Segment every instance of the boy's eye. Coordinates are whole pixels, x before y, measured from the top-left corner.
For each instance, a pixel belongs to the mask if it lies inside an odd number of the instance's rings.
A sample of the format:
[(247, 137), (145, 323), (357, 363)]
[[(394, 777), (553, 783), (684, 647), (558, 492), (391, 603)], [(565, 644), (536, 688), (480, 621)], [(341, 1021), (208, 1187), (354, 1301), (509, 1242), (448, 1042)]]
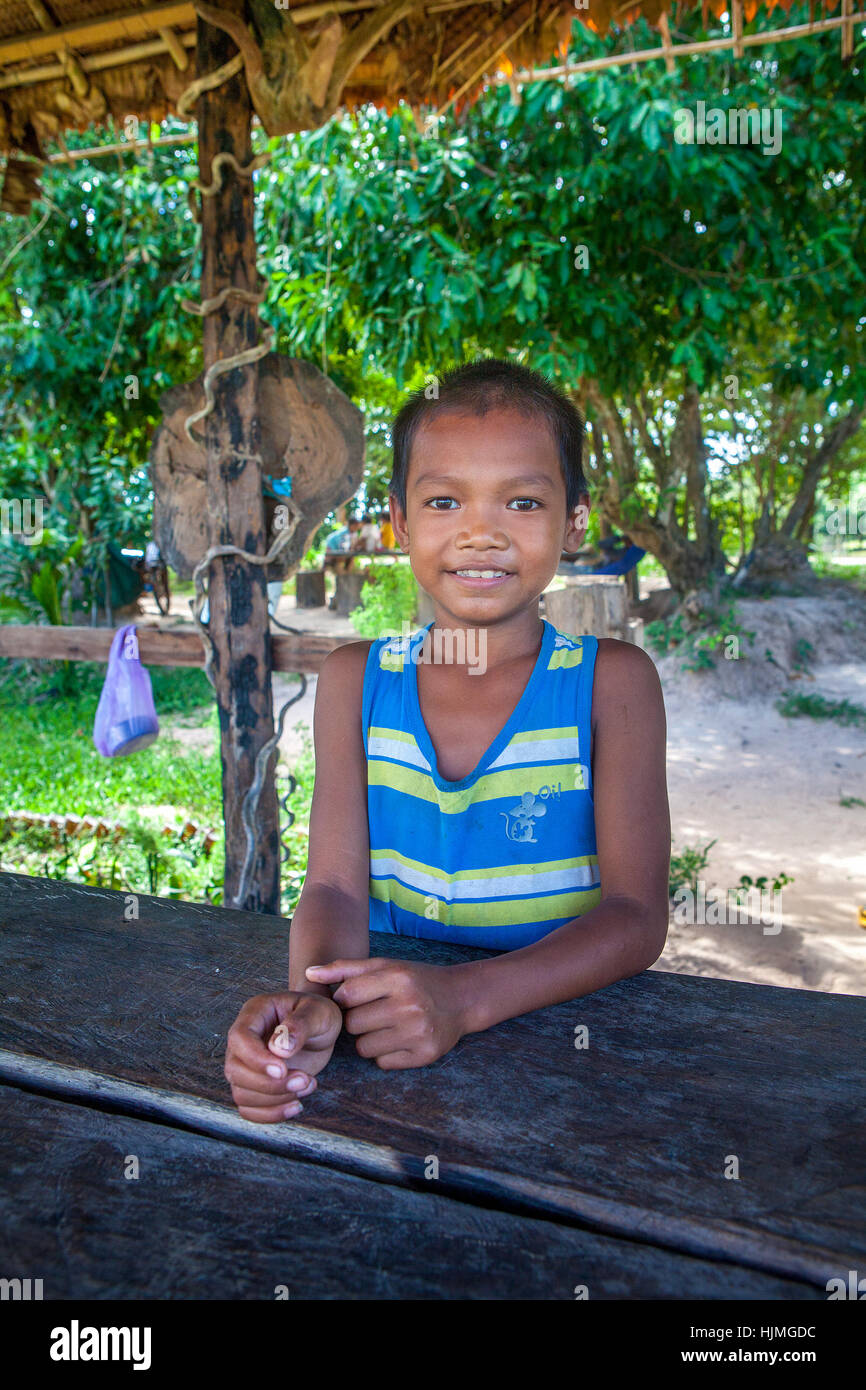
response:
[[(449, 497), (438, 497), (428, 500), (427, 505), (432, 506), (434, 510), (446, 510), (451, 508), (441, 508), (435, 505), (437, 502), (452, 502), (456, 500)], [(531, 507), (521, 507), (520, 510), (527, 510), (542, 505), (538, 499), (527, 498), (512, 499), (513, 502), (530, 503)], [(513, 504), (509, 503), (509, 506)]]

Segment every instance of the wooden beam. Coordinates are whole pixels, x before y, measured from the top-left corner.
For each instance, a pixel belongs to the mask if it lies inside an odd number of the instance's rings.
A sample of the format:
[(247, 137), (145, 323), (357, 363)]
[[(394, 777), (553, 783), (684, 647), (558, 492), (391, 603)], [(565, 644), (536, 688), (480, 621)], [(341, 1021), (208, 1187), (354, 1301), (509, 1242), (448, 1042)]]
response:
[[(164, 39), (158, 38), (119, 49), (108, 50), (97, 54), (85, 55), (80, 58), (80, 65), (85, 72), (94, 72), (113, 69), (151, 57), (169, 54), (170, 50)], [(65, 75), (65, 69), (61, 62), (40, 67), (20, 69), (0, 75), (0, 88), (27, 88)], [(179, 34), (178, 40), (184, 47), (193, 47), (195, 43), (195, 32)]]
[(185, 133), (158, 137), (152, 140), (135, 140), (123, 141), (103, 146), (69, 150), (65, 147), (65, 143), (59, 133), (56, 138), (63, 146), (63, 152), (50, 154), (46, 162), (72, 164), (76, 161), (91, 159), (113, 154), (125, 154), (161, 146), (177, 146), (194, 143), (198, 137), (195, 130)]
[(842, 15), (845, 21), (842, 26), (841, 41), (841, 57), (843, 62), (853, 56), (853, 22), (849, 17), (853, 14), (854, 0), (842, 0)]
[[(629, 64), (665, 59), (666, 53), (663, 46), (652, 49), (613, 55), (572, 63), (561, 64), (548, 68), (520, 69), (514, 74), (520, 83), (554, 80), (591, 71), (598, 71)], [(771, 45), (790, 41), (866, 21), (866, 9), (858, 13), (775, 30), (771, 29), (743, 36), (739, 41), (743, 47)], [(671, 47), (674, 58), (732, 49), (734, 41), (732, 35), (717, 39), (676, 44)], [(509, 76), (493, 75), (486, 79), (489, 86), (501, 85), (510, 81)]]
[[(189, 0), (176, 1), (141, 10), (101, 16), (54, 28), (51, 32), (37, 31), (9, 36), (0, 40), (0, 66), (42, 59), (66, 48), (82, 50), (121, 40), (143, 40), (160, 34), (164, 28), (185, 30), (180, 41), (191, 47), (195, 42), (196, 11)], [(350, 14), (375, 9), (380, 0), (335, 0), (335, 3), (314, 3), (292, 8), (292, 20), (297, 25), (310, 23), (328, 13)], [(117, 48), (98, 57), (114, 60), (103, 66), (135, 61), (135, 57), (125, 57), (127, 52), (138, 52), (137, 45), (129, 48)], [(470, 0), (471, 4), (498, 3), (498, 0)], [(163, 44), (156, 51), (167, 51)]]
[(160, 38), (165, 42), (166, 46), (172, 57), (178, 70), (185, 72), (189, 65), (189, 59), (186, 51), (174, 31), (169, 27), (162, 27), (159, 31)]
[[(0, 658), (79, 661), (107, 663), (115, 630), (109, 628), (0, 624)], [(189, 667), (204, 667), (204, 648), (197, 628), (191, 624), (183, 627), (165, 628), (136, 625), (141, 660), (145, 665)], [(317, 674), (329, 652), (358, 638), (335, 637), (313, 633), (291, 634), (272, 633), (270, 637), (272, 670)]]
[[(212, 670), (219, 712), (225, 833), (225, 899), (228, 904), (257, 912), (278, 913), (280, 902), (278, 809), (274, 773), (275, 757), (268, 759), (254, 816), (256, 852), (244, 900), (237, 901), (247, 856), (247, 834), (242, 815), (245, 798), (255, 779), (257, 755), (274, 734), (266, 568), (230, 555), (213, 560), (208, 571), (209, 631), (215, 649)], [(268, 549), (263, 503), (258, 400), (258, 367), (255, 361), (215, 377), (213, 410), (202, 418), (205, 446), (210, 546), (235, 546), (252, 555), (264, 556)], [(254, 297), (259, 288), (254, 219), (253, 180), (227, 171), (218, 190), (201, 200), (201, 300), (216, 299), (231, 286)], [(228, 154), (244, 168), (252, 162), (252, 105), (243, 69), (228, 80), (200, 94), (195, 107), (199, 136), (199, 178), (204, 184), (213, 184), (215, 160)], [(204, 369), (257, 348), (263, 331), (256, 304), (230, 296), (202, 319)], [(235, 41), (223, 30), (198, 19), (196, 73), (199, 78), (217, 71), (238, 55)], [(243, 16), (245, 0), (228, 0), (222, 7)]]
[(676, 69), (675, 61), (673, 57), (670, 31), (667, 13), (663, 12), (659, 16), (659, 28), (662, 35), (663, 45), (663, 51), (665, 55), (665, 65), (668, 73), (674, 73)]
[(743, 5), (742, 0), (731, 0), (732, 31), (734, 39), (734, 56), (740, 58), (744, 56), (744, 50), (742, 42), (743, 34)]
[(163, 27), (184, 27), (193, 31), (195, 23), (195, 11), (189, 0), (178, 3), (165, 3), (147, 10), (105, 15), (64, 25), (47, 27), (41, 20), (41, 31), (9, 36), (0, 41), (0, 65), (25, 61), (35, 61), (68, 48), (77, 50), (123, 39), (132, 41), (156, 34)]

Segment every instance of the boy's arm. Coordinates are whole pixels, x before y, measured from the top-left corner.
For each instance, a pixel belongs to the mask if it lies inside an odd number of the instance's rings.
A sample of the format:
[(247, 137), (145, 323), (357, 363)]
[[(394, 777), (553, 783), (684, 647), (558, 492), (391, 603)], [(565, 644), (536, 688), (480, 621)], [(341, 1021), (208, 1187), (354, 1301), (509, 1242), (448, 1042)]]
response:
[(351, 642), (331, 651), (323, 663), (318, 677), (314, 714), (315, 782), (310, 815), (308, 861), (304, 884), (290, 927), (289, 990), (330, 995), (333, 987), (308, 981), (305, 968), (343, 956), (362, 958), (369, 956), (369, 835), (367, 809), (367, 767), (361, 717), (364, 673), (370, 642)]
[(449, 967), (467, 1033), (483, 1031), (506, 1019), (585, 995), (644, 970), (656, 961), (664, 948), (669, 918), (668, 881), (670, 850), (670, 824), (665, 773), (666, 724), (661, 688), (654, 663), (640, 648), (620, 641), (600, 639), (596, 662), (592, 708), (593, 734), (592, 763), (595, 816), (602, 899), (597, 907), (556, 929), (537, 943), (487, 959)]

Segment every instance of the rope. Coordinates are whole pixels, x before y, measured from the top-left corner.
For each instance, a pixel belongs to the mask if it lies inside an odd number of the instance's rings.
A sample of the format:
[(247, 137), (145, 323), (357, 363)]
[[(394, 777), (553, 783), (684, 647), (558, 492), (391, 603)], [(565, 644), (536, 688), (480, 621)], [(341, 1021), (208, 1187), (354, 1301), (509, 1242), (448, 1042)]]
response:
[(191, 108), (202, 92), (214, 89), (241, 71), (244, 65), (242, 56), (239, 52), (234, 58), (210, 73), (192, 82), (181, 95), (176, 104), (177, 113), (184, 119), (192, 119), (192, 113)]
[[(215, 650), (207, 625), (202, 622), (201, 615), (206, 596), (205, 575), (214, 559), (232, 555), (258, 566), (272, 564), (287, 545), (304, 515), (290, 497), (285, 502), (290, 517), (265, 556), (255, 555), (234, 545), (212, 545), (192, 573), (196, 596), (191, 602), (193, 619), (199, 630), (205, 649), (204, 672), (210, 684), (215, 688), (213, 669)], [(262, 746), (256, 756), (254, 778), (244, 797), (241, 815), (248, 841), (237, 894), (231, 899), (234, 906), (241, 907), (246, 899), (260, 837), (257, 833), (255, 820), (268, 762), (280, 739), (287, 709), (306, 693), (306, 676), (300, 672), (301, 688), (281, 707), (275, 733)], [(271, 324), (263, 323), (265, 336), (259, 344), (210, 365), (203, 378), (205, 406), (185, 419), (184, 430), (192, 444), (204, 444), (204, 436), (192, 433), (191, 426), (207, 417), (215, 407), (213, 380), (226, 373), (257, 361), (271, 351), (277, 332)], [(238, 177), (249, 178), (271, 158), (270, 152), (256, 156), (244, 167), (230, 151), (222, 151), (213, 158), (211, 166), (213, 181), (207, 185), (197, 178), (194, 183), (203, 198), (215, 196), (222, 188), (224, 167), (232, 167)], [(192, 106), (202, 92), (214, 89), (243, 69), (243, 58), (239, 53), (235, 58), (203, 77), (197, 79), (185, 89), (177, 103), (177, 112), (189, 119)], [(236, 286), (229, 286), (198, 304), (186, 298), (180, 302), (182, 308), (203, 318), (221, 308), (231, 295), (247, 304), (260, 305), (265, 297), (265, 291), (252, 291)], [(280, 804), (293, 822), (294, 816), (284, 804), (297, 783), (290, 773), (290, 787)], [(253, 458), (262, 463), (261, 456), (234, 449), (233, 454), (238, 460)], [(288, 847), (281, 839), (283, 864), (289, 857)]]
[[(207, 369), (202, 384), (206, 399), (206, 405), (185, 419), (184, 424), (185, 432), (192, 443), (204, 443), (204, 436), (195, 437), (190, 428), (192, 424), (205, 418), (214, 410), (215, 401), (212, 384), (215, 378), (239, 367), (256, 361), (271, 352), (277, 332), (272, 325), (265, 323), (264, 328), (267, 338), (255, 346), (224, 359), (217, 360)], [(249, 292), (235, 290), (229, 287), (235, 293), (245, 294)], [(201, 309), (202, 314), (211, 312)]]
[[(191, 604), (193, 620), (198, 627), (206, 652), (204, 670), (209, 683), (216, 688), (212, 669), (215, 652), (208, 628), (200, 618), (206, 596), (204, 576), (212, 561), (220, 556), (235, 555), (259, 566), (273, 563), (292, 537), (303, 515), (290, 497), (285, 503), (290, 513), (289, 523), (280, 533), (265, 556), (254, 555), (236, 546), (226, 545), (212, 546), (193, 571), (195, 597)], [(300, 672), (301, 689), (283, 705), (279, 714), (276, 732), (262, 746), (257, 755), (253, 782), (245, 794), (241, 814), (247, 838), (245, 858), (237, 893), (232, 900), (234, 906), (241, 907), (246, 898), (249, 882), (260, 838), (256, 833), (254, 817), (257, 811), (267, 764), (281, 737), (285, 715), (289, 707), (304, 696), (307, 687), (306, 676)], [(281, 859), (282, 864), (288, 857), (288, 847), (283, 845), (285, 852)]]
[(203, 184), (200, 179), (195, 179), (192, 184), (198, 188), (203, 196), (213, 196), (220, 191), (223, 181), (222, 170), (225, 165), (229, 165), (234, 168), (239, 176), (247, 178), (251, 177), (253, 172), (267, 164), (271, 157), (271, 152), (266, 152), (254, 157), (248, 165), (244, 166), (240, 165), (234, 154), (229, 151), (222, 151), (215, 156), (211, 164), (211, 172), (219, 174), (211, 184)]

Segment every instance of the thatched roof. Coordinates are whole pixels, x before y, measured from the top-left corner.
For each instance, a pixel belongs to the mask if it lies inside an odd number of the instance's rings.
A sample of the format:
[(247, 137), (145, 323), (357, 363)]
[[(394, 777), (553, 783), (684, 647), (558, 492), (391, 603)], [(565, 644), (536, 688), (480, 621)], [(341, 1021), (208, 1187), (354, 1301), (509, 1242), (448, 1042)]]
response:
[[(246, 15), (241, 29), (253, 47), (262, 41), (262, 28), (285, 27), (272, 41), (285, 44), (285, 31), (300, 36), (300, 58), (310, 57), (313, 88), (319, 90), (337, 55), (338, 105), (351, 109), (367, 101), (390, 109), (402, 98), (414, 106), (471, 102), (481, 92), (485, 77), (504, 65), (527, 67), (564, 57), (575, 16), (591, 30), (605, 34), (612, 22), (626, 24), (642, 14), (655, 25), (674, 0), (588, 0), (587, 8), (576, 8), (578, 0), (352, 0), (310, 4), (295, 0), (246, 0), (246, 8), (228, 0), (213, 0), (212, 9)], [(0, 153), (16, 150), (38, 156), (66, 130), (134, 116), (156, 122), (176, 112), (177, 99), (195, 77), (196, 10), (191, 0), (2, 0), (0, 7)], [(728, 0), (679, 0), (680, 11), (700, 5), (719, 16), (728, 8)], [(749, 21), (758, 9), (757, 0), (744, 0), (744, 17)], [(842, 0), (825, 0), (826, 9), (837, 9)], [(779, 7), (788, 10), (794, 0), (778, 0)]]

